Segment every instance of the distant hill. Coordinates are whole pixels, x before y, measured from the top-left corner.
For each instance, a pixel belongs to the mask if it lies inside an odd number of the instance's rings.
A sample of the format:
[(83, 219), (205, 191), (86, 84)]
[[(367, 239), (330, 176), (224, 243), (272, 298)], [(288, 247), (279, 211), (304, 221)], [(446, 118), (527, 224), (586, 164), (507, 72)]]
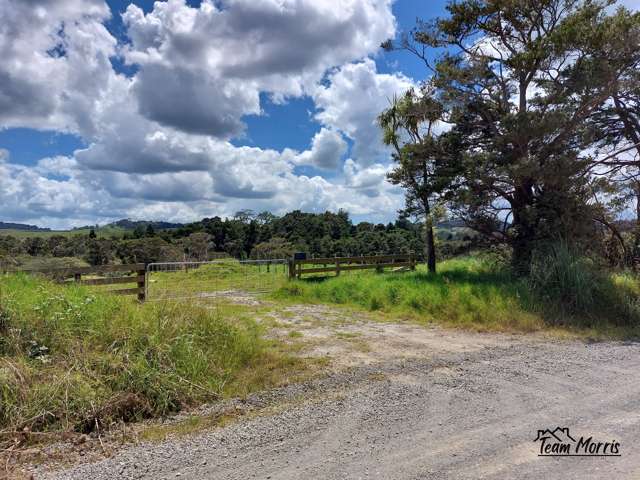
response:
[(155, 230), (162, 229), (173, 229), (182, 227), (185, 224), (179, 223), (175, 223), (160, 221), (135, 221), (128, 219), (123, 219), (107, 225), (109, 227), (117, 227), (122, 228), (128, 230), (132, 230), (138, 227), (146, 227), (150, 224)]
[[(113, 228), (127, 230), (134, 230), (139, 227), (145, 228), (150, 225), (157, 230), (181, 228), (185, 224), (160, 221), (147, 221), (143, 220), (139, 221), (135, 221), (130, 219), (122, 219), (100, 227), (100, 229), (109, 229)], [(72, 230), (86, 230), (94, 228), (96, 227), (88, 225), (87, 226), (77, 227)]]
[(466, 227), (466, 225), (464, 221), (460, 219), (449, 219), (451, 220), (446, 220), (438, 223), (437, 226), (439, 228), (462, 228)]
[(49, 232), (52, 230), (48, 228), (43, 228), (33, 225), (24, 224), (18, 223), (4, 222), (0, 222), (0, 230), (9, 230), (32, 231)]

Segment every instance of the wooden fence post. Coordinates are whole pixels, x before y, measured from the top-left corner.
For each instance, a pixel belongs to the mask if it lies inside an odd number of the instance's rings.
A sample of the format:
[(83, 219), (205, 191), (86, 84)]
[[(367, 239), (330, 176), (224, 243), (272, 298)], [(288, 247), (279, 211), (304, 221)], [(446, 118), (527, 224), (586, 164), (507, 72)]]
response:
[(336, 276), (339, 276), (340, 274), (340, 261), (338, 260), (336, 260)]
[(146, 279), (147, 281), (146, 269), (144, 270), (139, 270), (137, 271), (137, 275), (143, 279), (137, 282), (137, 286), (141, 289), (138, 293), (137, 297), (139, 302), (144, 302), (146, 299)]
[(288, 262), (288, 273), (289, 279), (293, 279), (295, 276), (295, 261), (294, 259), (290, 259)]

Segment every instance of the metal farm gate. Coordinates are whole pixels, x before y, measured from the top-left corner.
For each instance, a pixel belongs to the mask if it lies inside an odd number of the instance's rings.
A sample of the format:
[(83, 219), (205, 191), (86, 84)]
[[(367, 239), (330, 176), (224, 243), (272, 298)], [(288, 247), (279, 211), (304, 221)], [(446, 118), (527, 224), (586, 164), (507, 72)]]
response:
[(254, 260), (244, 260), (240, 261), (230, 258), (202, 262), (170, 262), (152, 263), (147, 266), (146, 296), (147, 300), (183, 299), (222, 299), (268, 292), (278, 288), (286, 282), (288, 261), (284, 259)]

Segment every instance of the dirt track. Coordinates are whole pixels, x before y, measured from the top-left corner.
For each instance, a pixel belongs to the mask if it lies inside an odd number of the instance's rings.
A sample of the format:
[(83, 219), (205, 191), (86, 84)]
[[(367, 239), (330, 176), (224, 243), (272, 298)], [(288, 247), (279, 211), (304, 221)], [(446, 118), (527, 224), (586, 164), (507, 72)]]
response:
[[(640, 479), (640, 345), (632, 343), (594, 343), (549, 341), (531, 337), (472, 333), (397, 324), (380, 324), (357, 316), (345, 322), (342, 313), (323, 307), (290, 307), (281, 321), (280, 335), (293, 327), (313, 341), (307, 354), (333, 357), (333, 374), (305, 385), (291, 386), (273, 394), (273, 401), (287, 406), (276, 413), (258, 415), (216, 430), (158, 444), (144, 444), (123, 450), (112, 458), (50, 475), (45, 478), (86, 479), (140, 478), (233, 479), (480, 479), (586, 479), (595, 478)], [(538, 457), (539, 445), (533, 442), (538, 429), (568, 427), (574, 436), (593, 436), (595, 441), (619, 441), (621, 457), (558, 458)]]

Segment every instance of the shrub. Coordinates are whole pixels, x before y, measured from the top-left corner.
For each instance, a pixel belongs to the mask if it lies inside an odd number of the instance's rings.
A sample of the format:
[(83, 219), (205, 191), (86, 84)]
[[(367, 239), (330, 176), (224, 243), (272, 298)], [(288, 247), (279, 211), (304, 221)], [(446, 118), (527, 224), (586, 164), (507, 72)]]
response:
[(588, 311), (596, 304), (604, 278), (598, 274), (592, 262), (587, 258), (575, 254), (563, 242), (550, 247), (546, 252), (538, 253), (534, 259), (528, 281), (531, 288), (544, 298), (560, 302), (571, 312), (583, 312)]
[[(600, 267), (591, 259), (573, 251), (563, 242), (553, 245), (535, 255), (530, 274), (527, 280), (527, 285), (536, 295), (540, 303), (547, 308), (560, 310), (557, 320), (567, 323), (589, 324), (600, 323), (605, 319), (617, 325), (636, 325), (640, 322), (639, 297), (635, 281), (623, 281), (623, 277), (617, 276)], [(567, 314), (573, 318), (563, 318)]]

